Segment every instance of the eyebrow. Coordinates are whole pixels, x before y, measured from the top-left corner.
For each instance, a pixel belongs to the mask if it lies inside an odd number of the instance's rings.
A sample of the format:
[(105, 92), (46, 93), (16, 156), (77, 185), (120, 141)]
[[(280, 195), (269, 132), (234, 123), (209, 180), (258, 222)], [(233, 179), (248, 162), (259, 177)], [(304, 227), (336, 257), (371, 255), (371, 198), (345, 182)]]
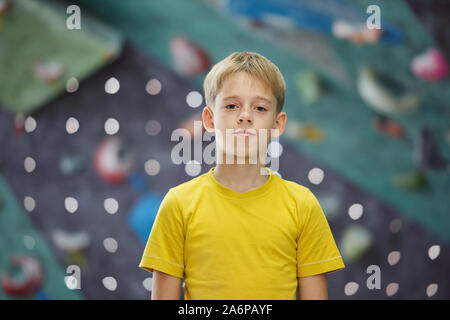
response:
[[(272, 104), (272, 101), (262, 96), (255, 96), (256, 99), (263, 100), (269, 103), (270, 104)], [(234, 96), (229, 96), (224, 98), (223, 100), (225, 101), (226, 100), (238, 98), (240, 98), (239, 96), (233, 95)]]

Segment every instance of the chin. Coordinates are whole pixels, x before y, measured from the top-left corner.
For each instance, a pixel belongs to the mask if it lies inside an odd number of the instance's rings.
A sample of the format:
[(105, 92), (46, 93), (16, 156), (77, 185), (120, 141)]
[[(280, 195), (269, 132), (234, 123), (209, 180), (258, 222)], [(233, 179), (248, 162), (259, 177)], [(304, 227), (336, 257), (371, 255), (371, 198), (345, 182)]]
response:
[(218, 148), (216, 151), (222, 152), (223, 156), (223, 163), (227, 163), (227, 157), (230, 158), (230, 162), (234, 163), (238, 163), (255, 164), (259, 162), (259, 150), (257, 140), (247, 141), (245, 144), (241, 143), (237, 143), (237, 140), (230, 139), (225, 141), (216, 142), (216, 148)]
[[(247, 150), (234, 150), (229, 152), (225, 152), (225, 157), (229, 157), (231, 157), (234, 161), (234, 163), (243, 164), (257, 164), (258, 162), (258, 154), (257, 149), (250, 149), (250, 151), (247, 147)], [(224, 162), (226, 162), (226, 158), (224, 160)]]

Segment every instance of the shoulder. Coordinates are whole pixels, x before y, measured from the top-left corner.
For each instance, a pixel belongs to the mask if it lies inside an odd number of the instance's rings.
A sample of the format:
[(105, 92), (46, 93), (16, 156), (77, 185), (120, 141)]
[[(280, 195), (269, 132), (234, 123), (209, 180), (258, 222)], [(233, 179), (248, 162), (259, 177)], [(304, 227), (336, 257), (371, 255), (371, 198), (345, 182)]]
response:
[(312, 194), (311, 190), (309, 188), (294, 181), (288, 180), (278, 177), (280, 188), (283, 193), (291, 197), (296, 200), (299, 204), (301, 204), (308, 200)]
[(314, 206), (315, 197), (311, 190), (307, 187), (299, 183), (285, 179), (279, 178), (280, 186), (281, 184), (280, 191), (284, 196), (289, 198), (289, 201), (293, 202), (296, 209), (298, 229), (300, 233), (300, 231), (308, 220), (310, 216), (311, 210)]
[(297, 210), (297, 213), (300, 217), (300, 221), (309, 219), (312, 215), (316, 217), (321, 215), (322, 210), (318, 198), (314, 194), (309, 188), (300, 184), (296, 182), (283, 179), (279, 178), (283, 187), (280, 189), (284, 189), (283, 191), (291, 200), (295, 202), (295, 206)]
[(187, 199), (192, 199), (201, 194), (206, 186), (206, 173), (191, 179), (187, 181), (170, 188), (169, 192), (181, 201)]

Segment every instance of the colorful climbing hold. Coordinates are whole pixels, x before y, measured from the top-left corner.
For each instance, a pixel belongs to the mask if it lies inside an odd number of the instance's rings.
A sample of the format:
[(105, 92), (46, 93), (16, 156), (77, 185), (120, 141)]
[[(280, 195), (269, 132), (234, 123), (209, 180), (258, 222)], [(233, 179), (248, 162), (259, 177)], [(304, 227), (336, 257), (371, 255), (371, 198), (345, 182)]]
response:
[(399, 84), (392, 81), (387, 85), (388, 80), (382, 81), (380, 76), (375, 71), (373, 67), (365, 65), (360, 68), (357, 83), (358, 91), (362, 99), (372, 108), (376, 111), (385, 114), (400, 114), (410, 112), (416, 110), (419, 105), (419, 98), (415, 93), (409, 92), (395, 92), (398, 91), (404, 91), (394, 87), (399, 87)]
[(164, 196), (156, 192), (150, 192), (140, 197), (133, 206), (128, 216), (128, 222), (132, 229), (137, 235), (141, 241), (141, 243), (145, 244), (147, 240), (151, 230), (154, 222), (157, 216), (158, 210)]
[(44, 82), (49, 83), (53, 82), (57, 80), (62, 76), (64, 72), (64, 68), (62, 64), (57, 61), (51, 60), (49, 61), (39, 61), (34, 64), (33, 68), (35, 77), (39, 80)]
[(367, 28), (366, 24), (362, 23), (352, 23), (348, 21), (342, 20), (337, 20), (333, 22), (332, 29), (332, 33), (336, 38), (341, 39), (347, 39), (356, 44), (362, 44), (366, 43), (371, 44), (376, 44), (380, 39), (382, 35), (382, 29), (376, 29), (378, 28), (371, 29)]
[(43, 270), (41, 265), (38, 260), (28, 255), (22, 254), (15, 254), (10, 257), (8, 265), (2, 274), (2, 289), (7, 295), (19, 297), (27, 296), (33, 294), (42, 285), (43, 279)]
[(448, 76), (449, 71), (449, 67), (448, 63), (445, 58), (438, 50), (434, 48), (430, 48), (425, 52), (417, 56), (412, 60), (411, 65), (411, 69), (414, 74), (418, 77), (425, 80), (432, 81), (438, 81), (443, 79)]
[(206, 51), (186, 38), (182, 36), (176, 36), (171, 39), (170, 44), (170, 50), (172, 58), (173, 66), (174, 70), (181, 76), (193, 76), (204, 72), (209, 69), (210, 65), (210, 60)]
[(319, 76), (316, 72), (309, 70), (301, 72), (297, 75), (296, 84), (299, 91), (303, 99), (307, 104), (311, 104), (315, 102), (319, 99), (321, 92), (321, 85)]
[(362, 227), (358, 225), (352, 225), (345, 230), (340, 243), (340, 247), (344, 260), (345, 260), (351, 263), (355, 262), (361, 258), (371, 247), (373, 243), (373, 238), (369, 231)]
[(412, 170), (414, 171), (403, 173), (398, 173), (392, 178), (392, 182), (395, 187), (402, 189), (409, 190), (413, 190), (413, 191), (422, 189), (427, 186), (427, 181), (425, 173), (421, 170)]
[(87, 248), (90, 244), (90, 237), (86, 231), (78, 232), (71, 232), (59, 229), (52, 230), (52, 239), (56, 247), (61, 250), (66, 252), (70, 252)]
[(396, 121), (392, 120), (385, 116), (376, 116), (373, 122), (374, 124), (375, 129), (384, 134), (394, 137), (400, 137), (404, 136), (404, 130), (402, 126), (398, 123)]
[(288, 125), (286, 133), (290, 138), (295, 139), (300, 139), (315, 143), (321, 143), (324, 139), (324, 135), (322, 131), (317, 127), (313, 125), (309, 124), (303, 124), (296, 121), (291, 121)]
[(94, 165), (97, 173), (104, 181), (113, 184), (123, 183), (127, 178), (134, 164), (134, 154), (124, 144), (122, 140), (116, 136), (112, 136), (104, 139), (96, 149), (94, 157)]

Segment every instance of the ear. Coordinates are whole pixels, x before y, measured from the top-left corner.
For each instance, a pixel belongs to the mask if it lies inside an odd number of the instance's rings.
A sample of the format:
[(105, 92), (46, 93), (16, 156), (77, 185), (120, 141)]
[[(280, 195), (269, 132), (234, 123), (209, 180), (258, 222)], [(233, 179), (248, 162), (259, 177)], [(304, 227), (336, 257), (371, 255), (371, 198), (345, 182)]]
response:
[(282, 112), (278, 113), (275, 120), (275, 124), (273, 129), (277, 129), (278, 130), (274, 130), (272, 136), (274, 137), (278, 137), (282, 135), (285, 129), (287, 119), (287, 115), (285, 112)]
[(205, 106), (202, 112), (202, 117), (203, 125), (208, 132), (212, 133), (215, 131), (214, 128), (214, 123), (213, 119), (214, 115), (213, 112), (210, 107), (206, 106)]

